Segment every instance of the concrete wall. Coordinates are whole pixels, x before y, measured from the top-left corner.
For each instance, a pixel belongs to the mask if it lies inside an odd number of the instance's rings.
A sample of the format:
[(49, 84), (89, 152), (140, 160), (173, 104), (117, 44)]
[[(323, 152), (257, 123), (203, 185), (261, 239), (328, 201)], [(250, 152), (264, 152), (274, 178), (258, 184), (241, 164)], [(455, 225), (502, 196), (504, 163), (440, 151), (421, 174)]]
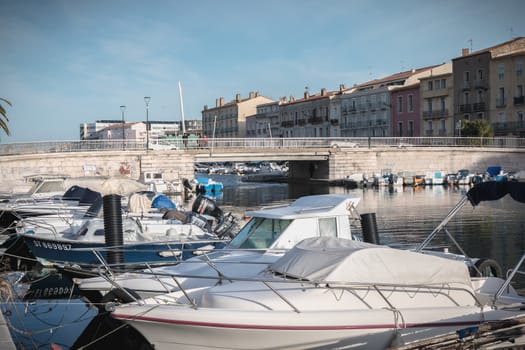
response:
[(329, 180), (340, 179), (352, 174), (363, 174), (370, 175), (381, 172), (381, 169), (390, 169), (395, 173), (406, 171), (418, 174), (440, 170), (449, 173), (455, 173), (461, 169), (467, 169), (473, 172), (484, 173), (489, 166), (500, 165), (504, 171), (516, 171), (525, 170), (525, 150), (514, 149), (446, 148), (424, 148), (409, 147), (405, 148), (359, 149), (342, 149), (332, 153), (329, 158)]
[(165, 179), (194, 178), (194, 155), (182, 151), (128, 152), (116, 151), (118, 152), (94, 152), (39, 154), (11, 156), (0, 156), (0, 191), (9, 191), (12, 187), (24, 182), (24, 176), (43, 174), (63, 174), (71, 177), (94, 176), (110, 176), (125, 175), (135, 179), (139, 179), (141, 171), (148, 170), (158, 170), (163, 172)]
[[(499, 165), (506, 171), (516, 171), (525, 170), (525, 150), (520, 149), (474, 148), (444, 148), (408, 147), (404, 148), (387, 147), (383, 148), (352, 148), (330, 149), (326, 156), (315, 159), (290, 161), (290, 176), (300, 179), (313, 179), (335, 180), (354, 174), (369, 174), (380, 173), (382, 169), (390, 169), (395, 173), (407, 171), (419, 174), (440, 170), (450, 173), (454, 173), (463, 168), (482, 173), (490, 166)], [(16, 184), (24, 181), (24, 176), (40, 174), (62, 174), (74, 177), (99, 175), (106, 176), (126, 175), (137, 180), (143, 170), (161, 170), (167, 180), (195, 177), (193, 168), (196, 154), (183, 151), (137, 151), (109, 152), (60, 153), (10, 156), (0, 156), (0, 191), (8, 191)], [(277, 155), (270, 150), (266, 150), (267, 154), (258, 155), (260, 160)], [(237, 161), (245, 161), (243, 154), (239, 154)], [(282, 155), (283, 159), (291, 157), (291, 153)]]

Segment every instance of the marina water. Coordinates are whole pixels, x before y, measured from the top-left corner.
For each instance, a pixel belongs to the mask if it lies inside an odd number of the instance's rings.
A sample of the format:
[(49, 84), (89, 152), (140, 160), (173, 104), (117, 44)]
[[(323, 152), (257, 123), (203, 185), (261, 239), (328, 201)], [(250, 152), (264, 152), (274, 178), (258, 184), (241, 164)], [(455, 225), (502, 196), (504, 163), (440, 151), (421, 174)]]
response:
[[(357, 209), (360, 214), (375, 213), (380, 244), (407, 247), (414, 247), (424, 239), (448, 214), (469, 188), (449, 186), (363, 188), (349, 189), (319, 184), (254, 183), (242, 181), (242, 177), (233, 175), (210, 175), (215, 180), (224, 184), (223, 192), (212, 197), (225, 212), (231, 212), (241, 220), (245, 211), (289, 203), (293, 200), (305, 195), (333, 193), (340, 194), (359, 194), (362, 199)], [(465, 250), (468, 255), (474, 257), (489, 257), (499, 262), (504, 272), (513, 266), (525, 249), (525, 218), (523, 205), (506, 196), (501, 201), (483, 202), (475, 208), (467, 203), (447, 226), (448, 230)], [(50, 287), (36, 291), (34, 302), (23, 302), (10, 305), (4, 303), (2, 311), (17, 328), (12, 333), (19, 349), (48, 349), (51, 342), (59, 345), (61, 349), (69, 349), (96, 313), (95, 309), (89, 307), (80, 299), (65, 300), (45, 299), (61, 287)], [(444, 234), (440, 234), (434, 243), (444, 249), (450, 245)], [(191, 203), (187, 203), (187, 207), (191, 209)], [(360, 233), (359, 223), (356, 231)]]

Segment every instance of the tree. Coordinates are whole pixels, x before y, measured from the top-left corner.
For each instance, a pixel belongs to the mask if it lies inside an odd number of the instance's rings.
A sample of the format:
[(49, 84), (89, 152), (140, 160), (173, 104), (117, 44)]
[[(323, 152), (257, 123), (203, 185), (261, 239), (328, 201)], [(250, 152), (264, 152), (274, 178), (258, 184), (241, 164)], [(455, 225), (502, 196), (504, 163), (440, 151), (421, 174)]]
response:
[[(5, 109), (2, 105), (1, 103), (0, 104), (0, 126), (9, 137), (10, 133), (7, 123), (9, 121), (6, 110)], [(7, 104), (11, 107), (11, 103), (7, 100), (3, 98), (0, 98), (0, 102), (1, 102), (5, 102)]]
[(468, 137), (492, 137), (494, 134), (493, 130), (488, 121), (483, 119), (478, 119), (476, 120), (468, 121), (462, 120), (461, 136)]

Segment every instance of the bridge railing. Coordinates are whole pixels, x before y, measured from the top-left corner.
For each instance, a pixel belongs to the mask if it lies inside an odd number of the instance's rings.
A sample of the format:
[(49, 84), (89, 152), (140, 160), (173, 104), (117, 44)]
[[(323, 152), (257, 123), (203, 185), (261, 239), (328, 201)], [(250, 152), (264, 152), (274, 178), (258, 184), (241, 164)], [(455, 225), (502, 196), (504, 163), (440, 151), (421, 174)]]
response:
[[(186, 149), (190, 150), (209, 149), (230, 149), (234, 150), (273, 149), (293, 148), (297, 149), (320, 148), (350, 148), (399, 147), (474, 147), (497, 148), (525, 148), (525, 138), (493, 137), (489, 138), (469, 137), (364, 137), (357, 138), (338, 137), (310, 137), (306, 138), (210, 138), (192, 139), (185, 142), (180, 140), (163, 140), (161, 149)], [(139, 140), (83, 140), (81, 141), (48, 141), (21, 143), (0, 144), (0, 155), (10, 155), (52, 153), (98, 151), (129, 151), (146, 150), (145, 141)], [(158, 149), (155, 142), (151, 142), (150, 149), (154, 150)]]

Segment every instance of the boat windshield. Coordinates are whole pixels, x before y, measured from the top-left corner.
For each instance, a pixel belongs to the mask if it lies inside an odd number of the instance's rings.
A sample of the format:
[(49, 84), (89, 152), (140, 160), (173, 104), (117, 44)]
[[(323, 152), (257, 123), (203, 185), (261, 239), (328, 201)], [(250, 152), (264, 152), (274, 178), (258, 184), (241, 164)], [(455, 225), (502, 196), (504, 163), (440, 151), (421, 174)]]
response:
[(229, 244), (230, 248), (251, 249), (268, 249), (286, 229), (293, 220), (278, 219), (274, 219), (255, 217), (250, 220), (232, 240)]

